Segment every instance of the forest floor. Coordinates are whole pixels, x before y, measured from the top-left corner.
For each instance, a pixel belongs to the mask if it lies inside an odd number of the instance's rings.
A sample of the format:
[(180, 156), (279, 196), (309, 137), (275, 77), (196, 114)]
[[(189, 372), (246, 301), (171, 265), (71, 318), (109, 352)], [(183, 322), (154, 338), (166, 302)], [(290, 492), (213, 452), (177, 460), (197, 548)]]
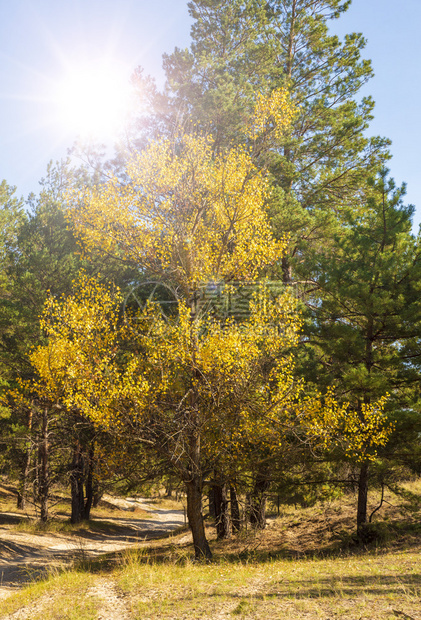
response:
[[(26, 584), (33, 582), (46, 574), (81, 561), (97, 558), (103, 555), (122, 551), (134, 545), (140, 546), (147, 541), (164, 537), (185, 525), (184, 511), (179, 508), (156, 506), (141, 498), (115, 498), (107, 495), (102, 498), (98, 515), (88, 523), (83, 523), (72, 527), (68, 525), (66, 517), (59, 512), (53, 525), (47, 524), (45, 529), (39, 526), (33, 516), (29, 514), (24, 518), (21, 512), (0, 512), (0, 600)], [(0, 495), (12, 498), (13, 494), (5, 487), (0, 487)]]
[[(396, 496), (386, 494), (381, 508), (373, 516), (373, 539), (358, 545), (354, 539), (355, 495), (345, 496), (310, 507), (281, 507), (280, 515), (274, 510), (264, 531), (245, 530), (228, 541), (215, 541), (215, 528), (210, 522), (206, 531), (215, 557), (211, 563), (194, 562), (190, 533), (184, 528), (184, 512), (179, 505), (165, 501), (106, 498), (92, 523), (70, 529), (60, 511), (45, 531), (9, 511), (0, 515), (0, 570), (3, 574), (0, 620), (197, 620), (278, 620), (421, 620), (421, 516), (419, 508), (409, 507)], [(371, 512), (379, 505), (373, 492)]]

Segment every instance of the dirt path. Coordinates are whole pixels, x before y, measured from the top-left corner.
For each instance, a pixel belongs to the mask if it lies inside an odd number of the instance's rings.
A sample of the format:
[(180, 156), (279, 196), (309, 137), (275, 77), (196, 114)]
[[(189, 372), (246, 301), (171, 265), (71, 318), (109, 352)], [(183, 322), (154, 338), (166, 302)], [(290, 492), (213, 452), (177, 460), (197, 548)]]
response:
[[(21, 520), (21, 516), (8, 513), (0, 515), (0, 599), (6, 597), (17, 589), (41, 576), (51, 570), (81, 559), (98, 557), (103, 554), (122, 550), (134, 544), (163, 536), (184, 525), (184, 512), (179, 510), (164, 510), (148, 504), (146, 500), (132, 499), (119, 499), (107, 497), (106, 499), (122, 509), (116, 517), (107, 517), (106, 521), (111, 524), (110, 531), (100, 531), (82, 530), (77, 533), (29, 533), (16, 529), (16, 524)], [(143, 518), (137, 517), (135, 510), (137, 506), (151, 515)]]
[(128, 620), (131, 616), (130, 612), (125, 604), (124, 597), (117, 591), (114, 583), (110, 579), (102, 578), (98, 578), (95, 587), (91, 588), (89, 594), (101, 601), (101, 608), (98, 616), (98, 620)]

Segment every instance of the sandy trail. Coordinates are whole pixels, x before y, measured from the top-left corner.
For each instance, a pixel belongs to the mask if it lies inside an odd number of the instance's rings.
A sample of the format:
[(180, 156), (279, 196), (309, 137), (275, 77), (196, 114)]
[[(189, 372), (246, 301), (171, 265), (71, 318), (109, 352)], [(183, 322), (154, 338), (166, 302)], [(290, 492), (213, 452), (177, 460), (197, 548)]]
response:
[[(119, 512), (119, 517), (107, 517), (106, 521), (117, 528), (109, 532), (94, 532), (81, 530), (76, 534), (56, 533), (52, 532), (28, 533), (14, 529), (17, 523), (21, 520), (21, 516), (9, 513), (0, 514), (0, 599), (5, 597), (17, 589), (41, 576), (47, 572), (79, 559), (94, 558), (106, 553), (120, 551), (142, 541), (161, 537), (184, 525), (184, 512), (179, 510), (164, 510), (148, 504), (146, 500), (129, 498), (121, 499), (107, 497), (106, 500), (113, 503), (127, 513)], [(147, 518), (137, 518), (134, 510), (137, 506), (151, 515)]]

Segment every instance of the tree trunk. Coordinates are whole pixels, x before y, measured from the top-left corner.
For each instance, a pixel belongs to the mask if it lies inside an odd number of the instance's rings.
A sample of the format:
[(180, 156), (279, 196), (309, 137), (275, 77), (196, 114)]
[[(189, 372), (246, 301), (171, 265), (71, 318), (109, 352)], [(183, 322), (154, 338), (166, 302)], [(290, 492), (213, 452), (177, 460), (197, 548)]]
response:
[(172, 498), (173, 494), (173, 481), (171, 477), (170, 477), (166, 480), (165, 485), (165, 497), (170, 498)]
[(289, 260), (289, 256), (287, 256), (286, 251), (285, 249), (285, 252), (281, 259), (282, 279), (283, 283), (286, 284), (291, 284), (292, 280), (292, 268)]
[(90, 513), (93, 502), (94, 492), (93, 478), (94, 466), (94, 450), (92, 444), (89, 451), (88, 470), (86, 476), (85, 490), (86, 494), (86, 500), (83, 507), (83, 520), (90, 520)]
[(33, 450), (33, 467), (34, 475), (32, 485), (33, 504), (37, 507), (39, 500), (39, 491), (40, 477), (39, 473), (40, 469), (39, 458), (39, 441), (40, 443), (39, 433), (37, 432), (35, 436), (34, 441), (35, 450)]
[[(189, 469), (185, 471), (185, 476), (184, 481), (186, 486), (187, 496), (187, 516), (190, 528), (192, 532), (195, 554), (195, 558), (199, 560), (209, 559), (213, 556), (206, 538), (202, 509), (202, 499), (203, 481), (201, 469), (201, 450), (200, 423), (198, 413), (192, 413), (191, 420), (192, 428), (189, 438)], [(191, 406), (195, 407), (195, 396), (192, 392), (191, 399)]]
[(209, 511), (209, 517), (216, 518), (215, 503), (214, 488), (211, 484), (209, 487), (208, 495)]
[(268, 466), (266, 465), (262, 465), (257, 473), (255, 483), (252, 494), (250, 495), (249, 510), (249, 519), (251, 524), (258, 529), (264, 529), (266, 526), (266, 493), (270, 484)]
[(239, 532), (241, 527), (240, 511), (239, 507), (238, 500), (235, 488), (231, 485), (230, 489), (231, 515), (232, 531), (235, 532)]
[(40, 465), (39, 480), (40, 517), (42, 522), (46, 522), (48, 518), (48, 508), (49, 486), (49, 478), (48, 459), (49, 455), (48, 432), (48, 409), (44, 407), (42, 418), (42, 422), (41, 441), (39, 449), (39, 461)]
[(368, 477), (369, 467), (368, 463), (363, 463), (361, 466), (359, 475), (358, 484), (358, 496), (357, 519), (357, 533), (361, 532), (367, 522), (367, 510), (368, 488)]
[(250, 509), (249, 518), (250, 522), (255, 528), (260, 529), (264, 529), (266, 526), (266, 495), (256, 496), (252, 495), (250, 499)]
[(221, 485), (216, 484), (213, 488), (214, 494), (215, 520), (217, 535), (217, 539), (227, 539), (231, 537), (231, 525), (228, 507), (227, 488), (225, 484)]
[(192, 532), (196, 559), (209, 559), (213, 556), (206, 538), (202, 510), (202, 486), (200, 476), (193, 476), (191, 480), (185, 482), (187, 494), (187, 515), (190, 528)]
[(70, 476), (71, 488), (71, 523), (74, 524), (81, 522), (83, 520), (84, 512), (83, 463), (83, 457), (81, 451), (79, 442), (76, 443), (73, 454), (72, 468)]
[(23, 510), (26, 504), (27, 488), (29, 474), (31, 462), (32, 454), (32, 440), (31, 436), (33, 411), (30, 407), (28, 418), (28, 443), (27, 448), (25, 454), (25, 459), (24, 464), (22, 468), (20, 481), (17, 499), (17, 508)]
[(94, 477), (93, 484), (93, 498), (92, 507), (95, 508), (98, 506), (103, 494), (103, 489), (101, 489), (98, 480)]
[(27, 487), (30, 468), (31, 458), (31, 450), (29, 447), (25, 456), (25, 461), (23, 469), (22, 467), (21, 475), (17, 497), (17, 508), (22, 510), (25, 509), (26, 503), (27, 491)]

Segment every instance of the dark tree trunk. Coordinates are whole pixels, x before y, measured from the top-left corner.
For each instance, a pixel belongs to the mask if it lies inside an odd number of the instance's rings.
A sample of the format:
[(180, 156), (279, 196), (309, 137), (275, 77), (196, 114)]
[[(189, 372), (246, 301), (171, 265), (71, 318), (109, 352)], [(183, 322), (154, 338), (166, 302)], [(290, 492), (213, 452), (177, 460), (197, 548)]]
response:
[[(364, 530), (367, 523), (367, 511), (368, 489), (369, 466), (368, 462), (363, 462), (360, 468), (358, 483), (357, 527), (357, 534), (358, 538), (362, 539)], [(365, 358), (365, 366), (369, 376), (373, 366), (373, 317), (369, 316), (366, 335)], [(366, 421), (361, 407), (359, 405), (358, 412), (362, 424)], [(364, 405), (370, 405), (370, 398), (368, 394), (364, 399)], [(374, 293), (373, 283), (370, 288), (370, 295)]]
[(46, 522), (48, 518), (48, 508), (49, 486), (49, 473), (48, 462), (49, 454), (48, 431), (48, 409), (44, 407), (42, 418), (41, 440), (39, 450), (39, 488), (38, 492), (40, 503), (40, 518), (42, 522)]
[(30, 469), (32, 454), (31, 434), (32, 428), (32, 418), (33, 414), (32, 407), (29, 411), (28, 420), (28, 445), (25, 454), (25, 458), (21, 473), (19, 488), (17, 498), (17, 508), (23, 510), (26, 504), (27, 488), (28, 480)]
[(191, 480), (185, 482), (187, 494), (187, 515), (190, 528), (192, 533), (196, 559), (209, 559), (213, 556), (206, 538), (202, 510), (202, 486), (200, 476), (193, 476)]
[(217, 539), (221, 538), (221, 515), (222, 493), (222, 488), (219, 484), (215, 483), (213, 485), (213, 510), (215, 518), (215, 525), (217, 533)]
[(93, 502), (94, 490), (93, 480), (94, 464), (94, 450), (92, 444), (89, 451), (88, 470), (86, 476), (85, 490), (86, 492), (86, 500), (83, 507), (83, 520), (90, 520), (90, 513)]
[(368, 481), (369, 467), (368, 463), (363, 463), (361, 466), (359, 475), (358, 484), (358, 496), (357, 519), (357, 533), (360, 533), (366, 524), (367, 522), (367, 510), (368, 488)]
[[(185, 471), (185, 476), (184, 481), (186, 486), (187, 496), (187, 516), (190, 528), (192, 532), (195, 554), (195, 558), (199, 560), (209, 559), (213, 556), (206, 538), (202, 509), (202, 502), (203, 480), (201, 472), (201, 439), (199, 430), (199, 419), (197, 414), (193, 414), (191, 418), (192, 428), (189, 439), (189, 472)], [(192, 393), (191, 402), (193, 407), (195, 403), (195, 397)]]
[(217, 539), (227, 539), (231, 537), (231, 528), (230, 517), (228, 507), (229, 505), (227, 495), (227, 488), (225, 484), (221, 485), (216, 484), (213, 488), (214, 494), (215, 520), (217, 535)]
[(98, 480), (94, 477), (93, 484), (93, 498), (92, 507), (95, 508), (97, 507), (101, 499), (103, 494), (103, 490), (100, 487)]
[(79, 442), (76, 443), (73, 454), (72, 468), (70, 476), (71, 488), (71, 523), (74, 524), (81, 522), (84, 516), (84, 488), (83, 484), (84, 480), (83, 463), (83, 457)]
[(257, 473), (255, 482), (252, 494), (250, 495), (249, 510), (249, 519), (251, 524), (258, 529), (264, 529), (266, 526), (266, 493), (270, 485), (268, 465), (263, 465)]
[(17, 497), (17, 508), (22, 510), (26, 508), (27, 488), (28, 480), (30, 468), (31, 458), (31, 452), (29, 448), (27, 452), (24, 465), (22, 469), (21, 475)]
[(235, 532), (239, 532), (241, 527), (240, 511), (239, 507), (238, 500), (235, 488), (231, 485), (230, 489), (231, 515), (232, 531)]
[(24, 492), (22, 492), (21, 488), (20, 488), (17, 493), (17, 509), (21, 509), (21, 510), (25, 509), (26, 503), (26, 493), (24, 488)]
[(282, 276), (282, 280), (284, 284), (291, 284), (292, 280), (292, 270), (291, 265), (289, 261), (289, 257), (288, 257), (285, 252), (282, 258), (281, 262)]
[(36, 507), (39, 501), (39, 491), (40, 477), (39, 470), (40, 472), (39, 455), (39, 433), (36, 433), (34, 441), (35, 450), (33, 452), (33, 470), (34, 474), (32, 484), (32, 488), (33, 502)]
[(209, 488), (208, 494), (209, 510), (209, 516), (213, 518), (216, 518), (215, 506), (215, 502), (214, 489), (212, 485)]
[(257, 496), (253, 495), (250, 499), (250, 508), (249, 519), (251, 524), (255, 527), (259, 529), (264, 529), (266, 526), (266, 495)]
[(19, 483), (19, 487), (17, 497), (17, 508), (23, 510), (26, 506), (27, 492), (27, 488), (30, 468), (31, 462), (31, 446), (29, 446), (26, 452), (25, 457), (25, 461), (22, 469)]

